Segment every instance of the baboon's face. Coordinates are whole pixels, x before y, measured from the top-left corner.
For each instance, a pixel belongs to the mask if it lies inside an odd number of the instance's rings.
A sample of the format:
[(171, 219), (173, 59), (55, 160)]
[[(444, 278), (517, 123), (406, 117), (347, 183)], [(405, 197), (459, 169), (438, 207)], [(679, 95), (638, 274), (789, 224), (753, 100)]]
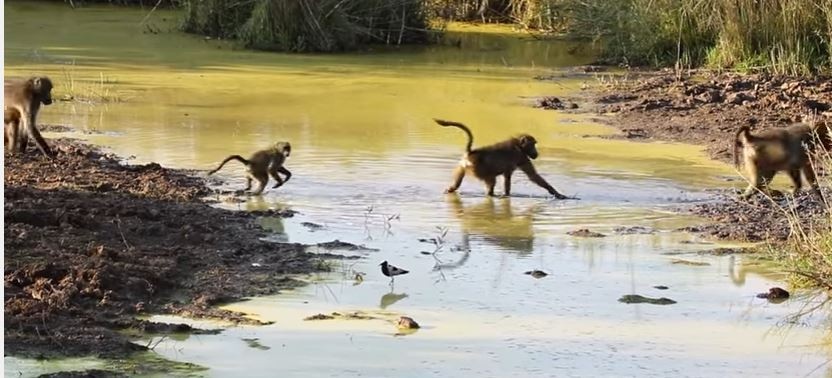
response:
[(51, 90), (54, 88), (50, 79), (46, 77), (36, 77), (33, 82), (33, 91), (35, 95), (43, 105), (49, 105), (52, 103)]
[(291, 146), (289, 142), (277, 142), (275, 145), (275, 150), (280, 151), (285, 157), (289, 157), (289, 156), (291, 152)]
[(538, 152), (536, 148), (536, 144), (537, 142), (535, 138), (530, 135), (525, 134), (518, 137), (519, 146), (525, 155), (532, 159), (536, 159), (538, 156)]

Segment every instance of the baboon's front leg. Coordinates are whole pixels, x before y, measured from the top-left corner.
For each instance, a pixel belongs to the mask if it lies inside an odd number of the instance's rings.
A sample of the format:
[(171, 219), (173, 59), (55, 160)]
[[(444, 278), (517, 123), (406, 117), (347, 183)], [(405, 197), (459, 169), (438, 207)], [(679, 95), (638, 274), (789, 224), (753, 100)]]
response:
[(550, 195), (554, 195), (558, 199), (564, 199), (568, 197), (560, 193), (554, 188), (544, 179), (538, 174), (531, 161), (530, 161), (518, 167), (528, 176), (528, 178), (534, 183), (548, 191)]

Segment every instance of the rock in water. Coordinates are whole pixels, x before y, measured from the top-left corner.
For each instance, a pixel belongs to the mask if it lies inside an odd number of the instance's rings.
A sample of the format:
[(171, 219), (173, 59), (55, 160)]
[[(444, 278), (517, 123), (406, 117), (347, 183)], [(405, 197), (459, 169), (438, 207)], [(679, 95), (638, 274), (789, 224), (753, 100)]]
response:
[(398, 321), (397, 323), (397, 327), (401, 329), (418, 329), (421, 327), (420, 326), (416, 321), (409, 317), (403, 316), (401, 316)]

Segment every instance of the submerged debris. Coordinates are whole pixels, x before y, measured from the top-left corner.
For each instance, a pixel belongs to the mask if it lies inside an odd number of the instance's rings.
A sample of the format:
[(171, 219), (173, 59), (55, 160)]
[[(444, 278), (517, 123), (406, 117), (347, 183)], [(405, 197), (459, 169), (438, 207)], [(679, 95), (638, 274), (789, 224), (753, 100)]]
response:
[(302, 222), (301, 224), (302, 226), (307, 228), (308, 230), (312, 232), (324, 229), (326, 227), (325, 226), (318, 224), (310, 222)]
[(566, 102), (562, 101), (558, 98), (553, 96), (546, 96), (535, 99), (534, 107), (549, 110), (553, 110), (576, 109), (580, 107), (574, 102)]
[(303, 319), (304, 321), (321, 320), (330, 320), (335, 318), (334, 316), (321, 313), (313, 315), (307, 317)]
[(652, 234), (657, 231), (651, 227), (641, 226), (622, 226), (620, 227), (616, 227), (613, 231), (618, 234)]
[(597, 232), (591, 231), (588, 229), (580, 229), (576, 230), (567, 232), (568, 235), (577, 237), (581, 237), (596, 238), (605, 237), (606, 235)]
[(369, 320), (376, 319), (376, 317), (371, 316), (359, 311), (347, 313), (332, 312), (330, 315), (321, 313), (304, 318), (305, 321), (316, 320), (330, 320), (334, 319), (359, 320)]
[(675, 259), (671, 261), (672, 264), (677, 265), (699, 266), (709, 266), (710, 264), (711, 263), (703, 262), (699, 262), (687, 260), (679, 259)]
[(523, 274), (530, 275), (535, 278), (542, 278), (547, 276), (549, 274), (545, 272), (540, 270), (534, 270), (530, 271), (527, 271)]
[(363, 245), (357, 245), (346, 242), (341, 241), (336, 239), (336, 240), (328, 242), (318, 243), (317, 246), (326, 249), (331, 249), (353, 251), (379, 251), (379, 249), (371, 248), (367, 247)]
[(769, 289), (768, 293), (763, 293), (757, 294), (757, 297), (765, 299), (772, 303), (781, 303), (790, 297), (790, 293), (784, 289), (778, 287), (774, 287)]
[(246, 342), (247, 346), (248, 346), (254, 349), (265, 350), (270, 350), (271, 348), (267, 346), (263, 345), (259, 342), (259, 338), (242, 338), (243, 341)]
[(397, 326), (400, 329), (419, 329), (420, 325), (413, 319), (409, 317), (405, 316), (402, 316), (398, 319)]
[(658, 305), (668, 305), (678, 303), (671, 299), (663, 297), (659, 298), (654, 298), (646, 297), (641, 295), (633, 294), (621, 296), (618, 301), (622, 303), (631, 304), (639, 304), (644, 303)]

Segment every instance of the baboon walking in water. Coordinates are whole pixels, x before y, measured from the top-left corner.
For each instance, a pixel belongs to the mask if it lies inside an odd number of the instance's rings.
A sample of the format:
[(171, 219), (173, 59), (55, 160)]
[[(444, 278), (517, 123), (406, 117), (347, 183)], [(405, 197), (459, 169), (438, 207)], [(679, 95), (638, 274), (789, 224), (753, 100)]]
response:
[[(218, 171), (228, 162), (232, 160), (236, 160), (244, 164), (247, 170), (247, 187), (243, 190), (247, 191), (251, 189), (253, 179), (258, 181), (258, 188), (251, 194), (258, 195), (263, 191), (268, 181), (269, 175), (277, 181), (273, 188), (279, 187), (289, 180), (292, 175), (290, 171), (283, 166), (291, 151), (291, 146), (289, 142), (277, 142), (270, 148), (255, 152), (248, 160), (238, 155), (232, 155), (223, 160), (221, 164), (215, 169), (209, 172), (208, 175), (212, 175)], [(284, 180), (277, 173), (281, 173), (286, 176)]]
[(538, 174), (532, 162), (538, 155), (535, 138), (526, 133), (492, 145), (472, 149), (473, 137), (468, 127), (461, 123), (450, 121), (434, 119), (435, 122), (442, 126), (450, 126), (459, 128), (465, 132), (468, 138), (463, 159), (454, 172), (453, 182), (444, 192), (449, 193), (455, 192), (461, 184), (466, 172), (472, 173), (485, 183), (487, 196), (493, 196), (497, 176), (504, 176), (504, 196), (510, 196), (511, 186), (511, 175), (518, 168), (526, 174), (532, 182), (545, 189), (552, 195), (559, 199), (564, 199), (568, 197), (560, 193)]

